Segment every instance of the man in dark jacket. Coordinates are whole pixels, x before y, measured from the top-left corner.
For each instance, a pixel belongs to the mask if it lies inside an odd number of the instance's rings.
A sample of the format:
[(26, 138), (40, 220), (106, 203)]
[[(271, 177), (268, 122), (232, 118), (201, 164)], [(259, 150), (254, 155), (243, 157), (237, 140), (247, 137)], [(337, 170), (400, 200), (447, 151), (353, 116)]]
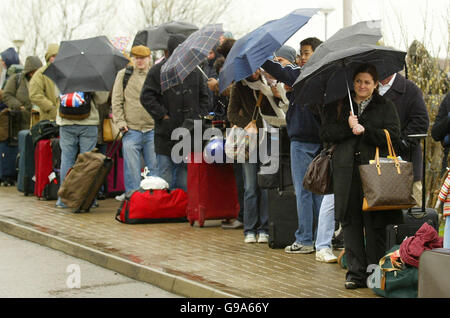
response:
[(179, 34), (170, 36), (168, 43), (168, 50), (165, 59), (151, 68), (144, 83), (140, 99), (143, 106), (155, 121), (155, 152), (157, 157), (159, 176), (167, 181), (171, 188), (179, 188), (187, 190), (187, 171), (185, 163), (176, 163), (172, 160), (171, 155), (172, 148), (176, 141), (171, 140), (171, 135), (173, 130), (182, 126), (185, 119), (200, 119), (207, 114), (209, 102), (206, 82), (199, 70), (195, 69), (181, 84), (162, 92), (160, 76), (162, 67), (178, 45), (182, 43), (186, 38)]
[[(323, 196), (314, 194), (304, 189), (302, 183), (304, 176), (309, 165), (321, 148), (321, 142), (319, 132), (320, 124), (310, 109), (302, 105), (296, 105), (294, 94), (290, 91), (289, 96), (290, 105), (286, 115), (287, 129), (289, 137), (291, 141), (291, 167), (297, 201), (298, 225), (298, 229), (295, 234), (296, 240), (293, 244), (285, 248), (286, 253), (296, 253), (305, 254), (314, 252), (315, 229), (318, 219), (321, 204)], [(292, 87), (300, 74), (301, 68), (307, 61), (321, 41), (316, 38), (308, 38), (301, 42), (302, 65), (300, 67), (292, 64), (283, 67), (281, 63), (270, 60), (266, 61), (262, 66), (265, 71), (281, 82)]]
[(420, 134), (427, 134), (429, 123), (429, 118), (428, 113), (421, 90), (411, 81), (399, 74), (394, 74), (381, 81), (379, 89), (380, 95), (391, 100), (396, 105), (401, 124), (401, 132), (400, 139), (395, 144), (396, 152), (404, 159), (410, 160), (413, 164), (414, 178), (414, 197), (419, 206), (421, 205), (422, 197), (422, 157), (422, 149), (419, 140), (408, 138), (407, 135)]

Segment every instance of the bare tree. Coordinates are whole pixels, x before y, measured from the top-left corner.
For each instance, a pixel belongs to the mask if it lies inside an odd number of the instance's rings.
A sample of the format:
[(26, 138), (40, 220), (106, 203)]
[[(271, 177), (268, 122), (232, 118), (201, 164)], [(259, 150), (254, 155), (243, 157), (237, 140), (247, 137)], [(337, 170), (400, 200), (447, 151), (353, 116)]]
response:
[(135, 6), (134, 13), (137, 19), (133, 19), (133, 33), (148, 26), (154, 26), (171, 21), (178, 21), (189, 22), (199, 26), (200, 27), (207, 24), (215, 23), (226, 10), (230, 4), (230, 1), (218, 0), (211, 0), (207, 1), (201, 0), (135, 0)]
[(79, 38), (88, 37), (104, 34), (107, 26), (107, 22), (110, 21), (112, 16), (115, 11), (113, 0), (9, 0), (8, 5), (3, 7), (2, 19), (0, 19), (0, 30), (4, 33), (0, 35), (11, 42), (18, 39), (26, 41), (21, 49), (21, 56), (32, 55), (43, 56), (47, 48), (49, 43), (58, 43), (63, 40), (71, 40)]

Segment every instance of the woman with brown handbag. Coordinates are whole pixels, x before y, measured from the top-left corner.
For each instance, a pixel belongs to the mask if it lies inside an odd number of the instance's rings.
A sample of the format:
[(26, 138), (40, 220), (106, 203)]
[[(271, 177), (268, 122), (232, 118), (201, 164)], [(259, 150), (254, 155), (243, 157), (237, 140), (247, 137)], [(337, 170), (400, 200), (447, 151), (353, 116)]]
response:
[(362, 288), (366, 287), (366, 279), (370, 273), (366, 272), (369, 264), (378, 264), (381, 257), (385, 254), (386, 239), (385, 228), (387, 224), (397, 224), (402, 222), (402, 211), (362, 212), (363, 191), (358, 167), (362, 164), (366, 164), (374, 158), (376, 147), (380, 148), (380, 155), (386, 157), (388, 151), (385, 134), (383, 129), (387, 129), (392, 139), (396, 141), (400, 134), (400, 122), (395, 106), (391, 101), (380, 96), (377, 91), (378, 81), (378, 75), (375, 67), (370, 64), (363, 64), (356, 69), (353, 75), (354, 93), (351, 101), (347, 98), (344, 102), (342, 110), (339, 115), (337, 109), (338, 101), (325, 106), (324, 122), (321, 128), (321, 137), (323, 141), (336, 144), (332, 162), (333, 168), (333, 188), (335, 196), (335, 219), (341, 222), (344, 235), (344, 244), (348, 266), (345, 287), (349, 289)]

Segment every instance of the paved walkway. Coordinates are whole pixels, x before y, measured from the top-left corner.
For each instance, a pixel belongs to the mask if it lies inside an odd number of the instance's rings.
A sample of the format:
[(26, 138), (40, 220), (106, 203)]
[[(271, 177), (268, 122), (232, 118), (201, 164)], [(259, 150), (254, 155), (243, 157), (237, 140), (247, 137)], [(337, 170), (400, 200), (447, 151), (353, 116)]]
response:
[(266, 244), (244, 244), (242, 230), (222, 230), (217, 221), (202, 228), (195, 226), (191, 227), (189, 223), (167, 224), (127, 225), (117, 222), (114, 218), (120, 203), (112, 199), (100, 202), (100, 206), (89, 213), (75, 214), (54, 207), (55, 201), (41, 201), (32, 196), (26, 197), (14, 187), (0, 187), (0, 231), (4, 232), (60, 250), (68, 254), (110, 269), (135, 279), (147, 282), (179, 295), (190, 297), (238, 297), (299, 298), (316, 297), (349, 298), (354, 297), (363, 298), (376, 297), (370, 289), (346, 290), (344, 286), (345, 272), (339, 265), (315, 262), (314, 254), (304, 255), (290, 255), (281, 250), (270, 249)]

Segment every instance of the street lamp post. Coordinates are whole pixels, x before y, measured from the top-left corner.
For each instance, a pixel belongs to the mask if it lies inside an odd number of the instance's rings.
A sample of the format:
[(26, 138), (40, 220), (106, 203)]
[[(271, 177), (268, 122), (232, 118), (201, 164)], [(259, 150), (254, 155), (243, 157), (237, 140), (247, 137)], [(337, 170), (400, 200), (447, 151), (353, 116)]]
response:
[(13, 44), (17, 47), (17, 52), (20, 57), (20, 49), (23, 45), (25, 41), (21, 39), (15, 39), (17, 40), (13, 40)]
[(328, 14), (329, 14), (335, 10), (332, 8), (323, 8), (319, 11), (322, 12), (324, 14), (325, 20), (324, 19), (325, 25), (325, 40), (327, 40), (327, 20)]

